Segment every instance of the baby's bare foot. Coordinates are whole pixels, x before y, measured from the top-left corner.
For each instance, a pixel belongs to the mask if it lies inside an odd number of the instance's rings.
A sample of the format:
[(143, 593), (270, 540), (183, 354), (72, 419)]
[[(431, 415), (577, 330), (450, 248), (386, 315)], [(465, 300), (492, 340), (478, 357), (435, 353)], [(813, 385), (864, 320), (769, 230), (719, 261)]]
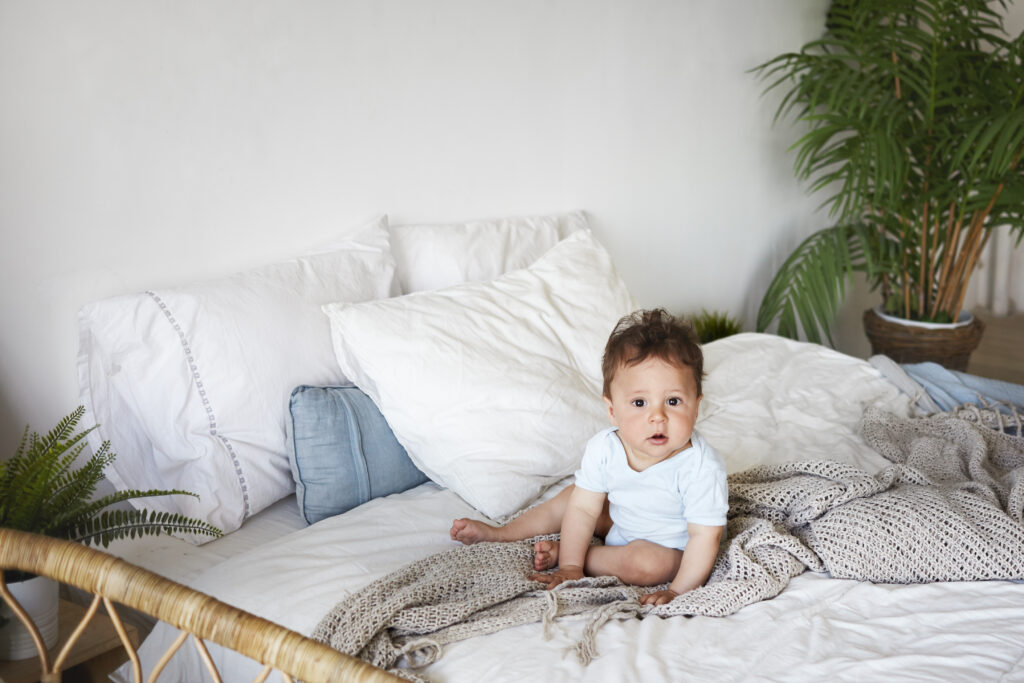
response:
[(485, 541), (495, 541), (500, 540), (498, 529), (479, 521), (467, 518), (461, 518), (453, 521), (450, 531), (451, 538), (464, 544), (469, 545)]
[(534, 567), (536, 571), (542, 571), (558, 566), (559, 541), (551, 541), (543, 540), (537, 541), (534, 545)]

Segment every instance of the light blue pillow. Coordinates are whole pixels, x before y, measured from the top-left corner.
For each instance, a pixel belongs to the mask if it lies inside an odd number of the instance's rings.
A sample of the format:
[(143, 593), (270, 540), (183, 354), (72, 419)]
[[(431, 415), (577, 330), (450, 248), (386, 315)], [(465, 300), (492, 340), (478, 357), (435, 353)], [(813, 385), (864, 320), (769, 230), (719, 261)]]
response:
[(414, 465), (373, 402), (356, 387), (325, 387), (299, 386), (291, 393), (287, 423), (289, 455), (300, 511), (309, 524), (354, 508), (374, 498), (406, 490), (427, 481), (427, 477)]

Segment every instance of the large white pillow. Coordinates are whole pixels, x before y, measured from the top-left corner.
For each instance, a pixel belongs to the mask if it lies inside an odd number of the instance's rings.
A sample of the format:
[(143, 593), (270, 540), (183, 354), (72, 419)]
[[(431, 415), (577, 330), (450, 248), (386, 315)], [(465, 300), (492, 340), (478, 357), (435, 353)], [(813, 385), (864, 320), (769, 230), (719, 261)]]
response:
[(203, 519), (227, 531), (238, 528), (243, 520), (294, 490), (286, 443), (285, 414), (291, 389), (300, 384), (335, 384), (347, 381), (335, 361), (328, 325), (320, 306), (337, 300), (360, 301), (389, 296), (394, 290), (394, 260), (390, 251), (386, 217), (380, 217), (322, 252), (205, 283), (116, 297), (87, 305), (79, 312), (79, 397), (99, 427), (89, 437), (92, 448), (109, 439), (117, 458), (106, 474), (118, 489), (185, 489), (201, 496), (168, 496), (137, 501), (143, 507), (181, 513)]
[(397, 277), (402, 293), (434, 290), (467, 282), (492, 280), (511, 270), (527, 267), (565, 237), (578, 230), (587, 228), (587, 220), (582, 211), (564, 214), (513, 217), (457, 223), (404, 225), (390, 226), (393, 250), (397, 266)]
[(859, 428), (866, 409), (872, 406), (904, 416), (909, 414), (910, 399), (868, 362), (818, 345), (766, 334), (744, 333), (713, 341), (703, 347), (706, 377), (703, 383), (704, 398), (700, 405), (697, 428), (725, 459), (729, 473), (764, 464), (777, 464), (794, 460), (824, 459), (840, 461), (874, 472), (889, 463), (864, 441)]
[(514, 271), (488, 283), (470, 283), (446, 289), (355, 305), (337, 303), (323, 307), (330, 318), (334, 345), (342, 371), (373, 399), (416, 465), (436, 482), (451, 489), (484, 514), (496, 520), (512, 514), (535, 498), (547, 485), (575, 471), (587, 439), (608, 423), (601, 395), (601, 359), (606, 341), (616, 322), (636, 307), (606, 251), (586, 229), (563, 240), (527, 269)]

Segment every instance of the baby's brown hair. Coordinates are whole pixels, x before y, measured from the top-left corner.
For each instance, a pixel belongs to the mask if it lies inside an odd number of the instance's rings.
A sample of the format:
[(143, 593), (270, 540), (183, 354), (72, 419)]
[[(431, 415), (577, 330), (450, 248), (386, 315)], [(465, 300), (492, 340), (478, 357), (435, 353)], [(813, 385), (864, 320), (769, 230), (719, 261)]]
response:
[(673, 316), (662, 308), (646, 310), (638, 310), (620, 319), (613, 330), (607, 342), (602, 363), (603, 380), (603, 395), (610, 398), (610, 386), (615, 373), (620, 365), (635, 365), (653, 356), (669, 363), (688, 367), (692, 370), (696, 385), (697, 396), (702, 396), (703, 356), (696, 331), (691, 323), (683, 318)]

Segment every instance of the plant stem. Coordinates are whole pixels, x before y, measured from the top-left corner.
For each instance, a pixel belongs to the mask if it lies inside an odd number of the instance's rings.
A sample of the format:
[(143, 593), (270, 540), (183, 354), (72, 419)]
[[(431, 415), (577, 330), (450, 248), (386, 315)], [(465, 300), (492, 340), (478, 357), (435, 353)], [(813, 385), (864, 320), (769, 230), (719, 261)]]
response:
[(903, 316), (907, 319), (910, 319), (910, 299), (909, 276), (906, 263), (907, 257), (906, 251), (903, 252), (904, 260), (902, 272), (903, 288), (903, 295), (905, 315)]
[(953, 323), (957, 320), (961, 311), (970, 275), (973, 271), (981, 254), (985, 247), (991, 234), (990, 230), (984, 230), (982, 239), (978, 241), (971, 255), (966, 272), (968, 275), (961, 279), (958, 295), (955, 302), (953, 313)]
[[(934, 316), (934, 305), (935, 293), (934, 288), (935, 266), (935, 262), (938, 246), (938, 237), (940, 230), (939, 214), (937, 213), (934, 218), (934, 227), (930, 252), (929, 265), (926, 284), (927, 294), (927, 301), (928, 307), (922, 310), (923, 316), (927, 310), (932, 310), (931, 315)], [(953, 213), (953, 206), (951, 203), (950, 212), (950, 220), (952, 223)]]
[(929, 202), (925, 201), (923, 209), (921, 247), (920, 275), (919, 292), (919, 305), (918, 310), (920, 316), (924, 316), (926, 312), (926, 289), (928, 289), (928, 280), (926, 279), (928, 256), (927, 242), (928, 232), (928, 214)]
[[(897, 99), (902, 99), (901, 94), (901, 88), (900, 79), (898, 73), (895, 73), (895, 68), (894, 70), (895, 93)], [(898, 66), (898, 57), (896, 51), (892, 49), (891, 55), (894, 66)]]
[[(908, 249), (902, 250), (902, 268), (901, 272), (904, 315), (904, 319), (910, 319), (910, 294), (908, 264)], [(902, 216), (899, 217), (902, 228), (902, 233), (900, 237), (901, 244), (908, 244), (908, 234), (910, 226), (910, 221)]]
[(970, 227), (960, 245), (951, 273), (951, 280), (949, 285), (943, 293), (943, 297), (940, 303), (940, 310), (946, 310), (952, 315), (957, 312), (951, 310), (954, 304), (959, 297), (961, 289), (965, 288), (966, 284), (965, 274), (969, 273), (967, 266), (972, 260), (972, 253), (976, 251), (977, 245), (983, 234), (982, 226), (986, 217), (984, 212), (977, 212), (972, 218)]
[[(968, 283), (980, 256), (981, 250), (988, 241), (989, 231), (984, 230), (984, 224), (1003, 190), (1006, 183), (1000, 183), (985, 209), (975, 215), (961, 251), (962, 258), (957, 259), (958, 268), (954, 268), (956, 287), (952, 288), (956, 293), (949, 292), (947, 305), (954, 305), (951, 313), (955, 322), (959, 316)], [(1011, 170), (1016, 167), (1024, 153), (1023, 148), (1011, 164)], [(964, 249), (968, 250), (964, 256)]]
[[(952, 227), (952, 233), (945, 242), (944, 247), (943, 262), (931, 315), (934, 318), (942, 304), (946, 292), (950, 285), (949, 281), (952, 264), (959, 244), (959, 236), (962, 228), (963, 216), (961, 215)], [(954, 207), (951, 205), (950, 223), (952, 224)]]

